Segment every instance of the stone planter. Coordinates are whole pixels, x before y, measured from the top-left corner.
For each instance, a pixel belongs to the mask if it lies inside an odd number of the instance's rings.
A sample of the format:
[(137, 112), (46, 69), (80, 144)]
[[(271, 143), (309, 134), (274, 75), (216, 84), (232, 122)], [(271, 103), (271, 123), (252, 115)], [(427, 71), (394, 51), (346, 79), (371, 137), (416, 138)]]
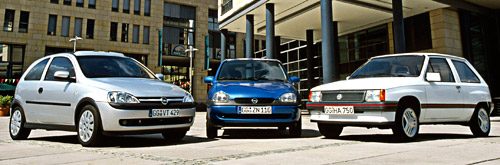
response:
[(9, 111), (10, 107), (8, 106), (4, 107), (0, 107), (0, 116), (9, 116)]

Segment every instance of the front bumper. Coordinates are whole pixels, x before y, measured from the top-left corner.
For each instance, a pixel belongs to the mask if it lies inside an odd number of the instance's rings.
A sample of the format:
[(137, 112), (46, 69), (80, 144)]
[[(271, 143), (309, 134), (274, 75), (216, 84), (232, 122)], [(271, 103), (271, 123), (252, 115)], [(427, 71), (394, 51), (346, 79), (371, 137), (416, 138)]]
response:
[(238, 127), (245, 127), (260, 126), (264, 127), (281, 126), (288, 126), (293, 124), (300, 119), (300, 112), (297, 106), (272, 106), (272, 114), (261, 114), (257, 115), (251, 114), (238, 114), (237, 110), (239, 106), (227, 105), (222, 106), (208, 106), (207, 110), (208, 116), (208, 120), (217, 127), (229, 127), (233, 126)]
[[(317, 122), (322, 123), (335, 124), (347, 126), (372, 126), (391, 125), (394, 123), (397, 106), (397, 102), (380, 102), (374, 103), (370, 102), (358, 103), (335, 103), (313, 102), (308, 102), (306, 106), (310, 112), (311, 116), (311, 122)], [(337, 114), (339, 115), (325, 114), (324, 111), (325, 106), (354, 106), (354, 114)]]
[[(179, 108), (179, 117), (163, 118), (153, 118), (149, 117), (149, 109), (116, 109), (106, 102), (97, 102), (96, 104), (99, 110), (101, 118), (103, 131), (110, 132), (122, 132), (120, 133), (129, 132), (158, 132), (162, 130), (179, 128), (183, 129), (188, 129), (193, 125), (196, 108)], [(125, 126), (119, 122), (122, 120), (127, 120), (129, 126)], [(136, 124), (129, 124), (134, 123)]]

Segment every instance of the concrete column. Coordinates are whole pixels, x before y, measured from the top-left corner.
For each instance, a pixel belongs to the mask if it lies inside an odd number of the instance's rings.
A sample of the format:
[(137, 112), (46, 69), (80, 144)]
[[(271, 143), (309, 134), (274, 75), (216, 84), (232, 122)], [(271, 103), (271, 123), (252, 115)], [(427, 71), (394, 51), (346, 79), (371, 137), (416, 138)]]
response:
[[(280, 59), (280, 51), (281, 37), (279, 36), (275, 36), (274, 39), (274, 58), (276, 59)], [(266, 43), (267, 45), (267, 42)]]
[(306, 46), (307, 64), (307, 77), (308, 81), (307, 82), (308, 88), (309, 90), (313, 88), (315, 86), (314, 79), (314, 47), (313, 49), (314, 43), (314, 38), (313, 34), (314, 34), (312, 29), (308, 29), (310, 30), (306, 30), (306, 40), (307, 48)]
[(394, 39), (395, 53), (405, 53), (406, 51), (404, 28), (404, 21), (402, 4), (402, 0), (392, 0), (393, 14), (393, 25), (394, 33), (393, 31)]
[(337, 21), (333, 21), (332, 24), (332, 30), (333, 36), (332, 34), (333, 42), (333, 46), (332, 44), (333, 51), (334, 63), (331, 64), (334, 66), (333, 75), (334, 81), (336, 81), (340, 80), (340, 54), (339, 50), (338, 31), (338, 23)]
[(334, 68), (335, 60), (333, 52), (333, 48), (334, 44), (333, 39), (333, 30), (332, 25), (333, 27), (332, 19), (333, 21), (332, 10), (332, 1), (330, 0), (321, 0), (321, 21), (322, 43), (322, 56), (323, 78), (323, 83), (329, 83), (334, 81)]
[(226, 37), (228, 30), (226, 29), (221, 29), (221, 61), (225, 60), (225, 59), (227, 56), (227, 41)]
[(274, 48), (275, 43), (274, 38), (275, 40), (275, 29), (274, 8), (274, 4), (272, 3), (267, 3), (266, 6), (266, 58), (268, 59), (272, 59), (276, 58), (275, 54), (275, 46)]
[(254, 15), (246, 15), (246, 47), (245, 58), (253, 58), (254, 56)]

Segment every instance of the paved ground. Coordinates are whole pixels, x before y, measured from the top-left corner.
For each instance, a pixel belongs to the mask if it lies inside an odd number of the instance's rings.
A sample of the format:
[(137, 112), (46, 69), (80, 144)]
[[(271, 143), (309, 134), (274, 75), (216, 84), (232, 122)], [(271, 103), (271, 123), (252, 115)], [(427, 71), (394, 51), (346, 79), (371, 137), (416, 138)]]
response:
[(315, 123), (309, 122), (309, 116), (303, 116), (303, 138), (286, 138), (287, 132), (272, 128), (256, 129), (228, 129), (219, 131), (220, 139), (210, 140), (205, 138), (205, 113), (198, 111), (194, 126), (181, 143), (165, 143), (160, 134), (112, 137), (108, 139), (105, 146), (97, 148), (85, 148), (78, 144), (75, 133), (72, 132), (33, 130), (28, 140), (20, 141), (12, 141), (8, 134), (8, 117), (0, 117), (0, 164), (500, 164), (500, 117), (492, 118), (492, 130), (488, 138), (474, 138), (468, 128), (463, 126), (421, 126), (421, 135), (418, 141), (406, 143), (394, 143), (390, 130), (369, 129), (352, 127), (346, 128), (339, 139), (324, 139), (319, 133)]

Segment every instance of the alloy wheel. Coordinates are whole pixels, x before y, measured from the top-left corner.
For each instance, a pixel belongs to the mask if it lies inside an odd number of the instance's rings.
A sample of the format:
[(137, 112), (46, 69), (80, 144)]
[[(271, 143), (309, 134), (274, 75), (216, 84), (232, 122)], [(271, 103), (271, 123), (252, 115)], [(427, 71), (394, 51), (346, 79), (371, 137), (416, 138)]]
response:
[(18, 135), (21, 128), (21, 124), (22, 120), (21, 112), (17, 110), (18, 111), (15, 111), (13, 115), (11, 117), (11, 121), (10, 128), (11, 128), (10, 130), (12, 135), (16, 136)]
[(415, 112), (412, 108), (407, 108), (403, 113), (402, 117), (402, 121), (403, 129), (405, 133), (408, 137), (412, 137), (415, 136), (417, 132), (418, 126), (417, 116)]
[(79, 138), (84, 142), (88, 142), (91, 138), (94, 132), (94, 116), (90, 110), (85, 110), (82, 114), (80, 118), (79, 125)]

